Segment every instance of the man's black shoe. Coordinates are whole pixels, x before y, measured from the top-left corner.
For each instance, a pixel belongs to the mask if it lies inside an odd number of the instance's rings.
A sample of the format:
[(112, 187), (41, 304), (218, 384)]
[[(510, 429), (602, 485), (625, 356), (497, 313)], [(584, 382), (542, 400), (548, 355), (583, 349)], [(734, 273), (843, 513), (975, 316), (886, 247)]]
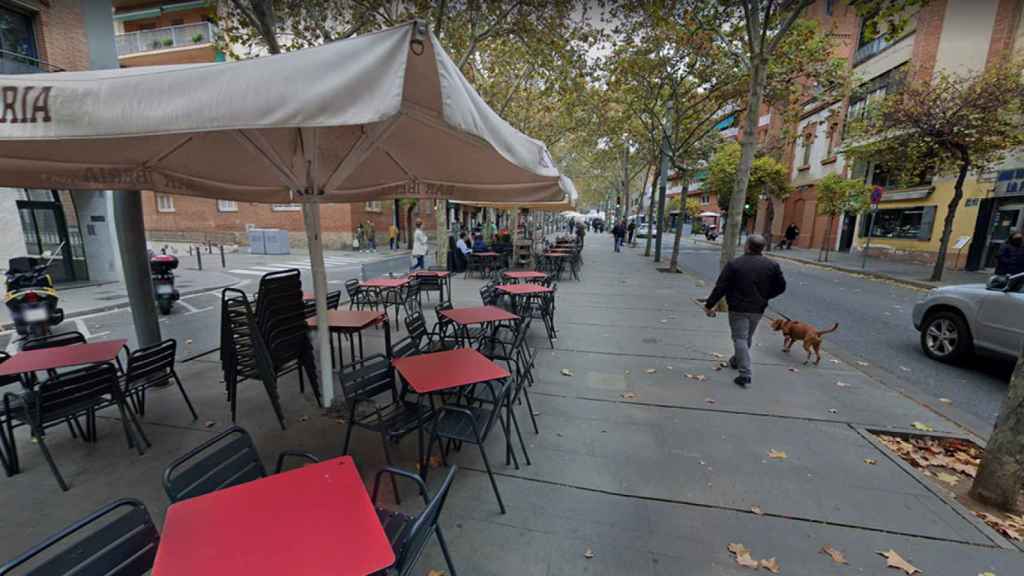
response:
[(743, 376), (739, 376), (734, 379), (734, 383), (741, 387), (746, 388), (751, 382), (751, 378)]

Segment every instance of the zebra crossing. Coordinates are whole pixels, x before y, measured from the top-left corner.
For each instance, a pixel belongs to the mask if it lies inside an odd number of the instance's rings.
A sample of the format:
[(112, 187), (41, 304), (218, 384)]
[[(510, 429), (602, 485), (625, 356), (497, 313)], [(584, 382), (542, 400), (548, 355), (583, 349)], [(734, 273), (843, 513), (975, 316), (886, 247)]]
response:
[[(311, 264), (309, 258), (288, 262), (274, 263), (263, 263), (242, 268), (232, 269), (228, 270), (228, 273), (246, 276), (262, 276), (270, 272), (291, 269), (297, 269), (305, 271), (311, 270)], [(366, 262), (365, 258), (341, 256), (327, 256), (324, 258), (325, 268), (329, 270), (338, 268), (358, 266)]]

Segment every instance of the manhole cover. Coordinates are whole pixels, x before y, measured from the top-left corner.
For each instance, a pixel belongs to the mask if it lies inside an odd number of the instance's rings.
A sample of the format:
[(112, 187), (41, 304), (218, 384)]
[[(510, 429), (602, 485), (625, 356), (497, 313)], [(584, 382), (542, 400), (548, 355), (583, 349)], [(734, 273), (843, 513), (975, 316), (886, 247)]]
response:
[(650, 344), (658, 343), (659, 339), (651, 337), (647, 337), (649, 338), (643, 338), (642, 341), (643, 343)]

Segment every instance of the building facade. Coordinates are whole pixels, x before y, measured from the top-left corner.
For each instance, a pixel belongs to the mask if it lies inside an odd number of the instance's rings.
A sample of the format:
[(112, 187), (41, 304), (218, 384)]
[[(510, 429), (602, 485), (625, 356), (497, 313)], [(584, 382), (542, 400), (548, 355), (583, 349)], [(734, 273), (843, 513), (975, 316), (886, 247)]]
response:
[[(900, 186), (884, 166), (874, 162), (845, 162), (842, 152), (846, 122), (862, 115), (871, 104), (908, 81), (925, 81), (939, 71), (963, 75), (983, 70), (988, 63), (1008, 53), (1021, 54), (1022, 0), (930, 0), (909, 14), (908, 24), (897, 37), (888, 37), (884, 29), (871, 36), (849, 2), (819, 0), (805, 14), (833, 30), (837, 55), (848, 59), (856, 87), (848, 99), (840, 102), (808, 102), (804, 107), (792, 145), (791, 182), (796, 190), (785, 203), (782, 225), (797, 224), (801, 229), (800, 246), (862, 251), (870, 241), (872, 255), (927, 263), (934, 262), (939, 246), (942, 227), (954, 189), (953, 174), (922, 174), (917, 184)], [(1024, 157), (1009, 160), (994, 173), (973, 174), (965, 184), (965, 194), (955, 216), (947, 266), (972, 269), (991, 267), (993, 254), (1012, 230), (1024, 226), (1024, 190), (1014, 182), (1024, 181)], [(884, 191), (877, 212), (840, 217), (831, 228), (816, 207), (816, 183), (829, 172), (860, 179)]]
[[(42, 257), (57, 253), (50, 270), (56, 282), (109, 281), (121, 278), (115, 230), (113, 226), (111, 193), (101, 191), (38, 190), (0, 188), (0, 267), (5, 268), (9, 258), (23, 255)], [(117, 67), (110, 26), (111, 2), (102, 0), (0, 0), (0, 74), (29, 74)]]

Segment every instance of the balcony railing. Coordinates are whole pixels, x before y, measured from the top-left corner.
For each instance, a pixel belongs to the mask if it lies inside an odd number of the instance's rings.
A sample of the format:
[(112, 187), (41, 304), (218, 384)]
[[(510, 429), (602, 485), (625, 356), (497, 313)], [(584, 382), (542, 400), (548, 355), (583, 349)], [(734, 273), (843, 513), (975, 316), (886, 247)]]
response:
[(14, 52), (4, 50), (0, 50), (0, 74), (27, 74), (45, 72), (57, 72), (64, 70), (59, 67), (29, 56)]
[(894, 43), (886, 38), (884, 34), (858, 48), (854, 54), (853, 61), (853, 65), (856, 66), (866, 61), (886, 49)]
[(217, 27), (208, 22), (194, 23), (155, 29), (145, 30), (116, 35), (116, 42), (118, 57), (154, 51), (191, 47), (211, 43), (216, 39)]

